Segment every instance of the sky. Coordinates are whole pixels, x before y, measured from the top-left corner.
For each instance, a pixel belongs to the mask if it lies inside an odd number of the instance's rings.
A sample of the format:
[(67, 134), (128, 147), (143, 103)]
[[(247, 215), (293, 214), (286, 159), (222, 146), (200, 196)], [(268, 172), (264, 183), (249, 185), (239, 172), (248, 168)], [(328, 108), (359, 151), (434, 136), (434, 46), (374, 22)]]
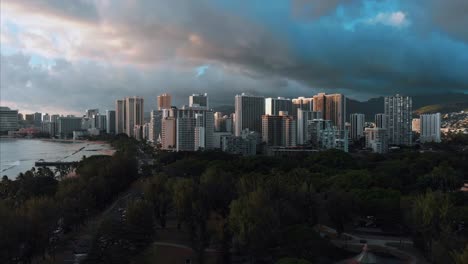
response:
[(236, 94), (244, 92), (260, 95), (293, 97), (314, 95), (318, 92), (341, 93), (358, 100), (397, 93), (413, 95), (457, 92), (468, 93), (468, 0), (242, 0), (72, 0), (0, 0), (0, 21), (1, 25), (0, 46), (0, 105), (11, 107), (25, 113), (37, 111), (52, 114), (81, 114), (88, 108), (115, 109), (115, 99), (131, 96), (144, 96), (146, 111), (156, 107), (156, 96), (166, 92), (173, 95), (173, 105), (188, 104), (188, 96), (193, 93), (208, 93), (211, 105), (232, 105)]

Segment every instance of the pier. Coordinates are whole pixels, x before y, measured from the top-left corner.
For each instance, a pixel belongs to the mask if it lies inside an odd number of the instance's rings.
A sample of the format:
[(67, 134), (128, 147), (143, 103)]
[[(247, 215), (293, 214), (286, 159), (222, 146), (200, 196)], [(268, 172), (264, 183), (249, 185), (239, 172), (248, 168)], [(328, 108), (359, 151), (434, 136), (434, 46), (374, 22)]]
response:
[(52, 161), (51, 162), (45, 161), (36, 161), (35, 164), (35, 166), (40, 167), (49, 167), (66, 166), (73, 166), (78, 164), (80, 162), (72, 162)]

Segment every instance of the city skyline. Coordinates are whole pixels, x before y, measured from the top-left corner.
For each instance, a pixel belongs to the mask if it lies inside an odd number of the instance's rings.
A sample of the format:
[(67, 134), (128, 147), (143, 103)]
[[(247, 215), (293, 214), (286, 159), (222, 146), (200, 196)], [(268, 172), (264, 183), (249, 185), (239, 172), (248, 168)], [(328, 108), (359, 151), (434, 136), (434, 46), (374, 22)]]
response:
[[(409, 95), (456, 92), (467, 93), (468, 37), (463, 27), (468, 21), (463, 11), (468, 5), (467, 1), (450, 1), (432, 0), (424, 5), (417, 1), (388, 0), (384, 1), (306, 1), (302, 0), (278, 1), (265, 7), (261, 2), (251, 1), (244, 3), (217, 1), (150, 1), (137, 2), (121, 1), (68, 1), (14, 1), (2, 0), (1, 19), (1, 105), (24, 111), (75, 114), (104, 102), (100, 109), (112, 109), (113, 100), (106, 100), (110, 94), (117, 99), (134, 94), (148, 99), (164, 92), (172, 93), (175, 106), (184, 101), (187, 93), (210, 93), (210, 106), (232, 104), (232, 97), (243, 92), (273, 97), (284, 96), (292, 98), (316, 94), (321, 91), (328, 93), (341, 93), (350, 98), (361, 100), (404, 92)], [(151, 99), (145, 111), (154, 109), (155, 100)]]

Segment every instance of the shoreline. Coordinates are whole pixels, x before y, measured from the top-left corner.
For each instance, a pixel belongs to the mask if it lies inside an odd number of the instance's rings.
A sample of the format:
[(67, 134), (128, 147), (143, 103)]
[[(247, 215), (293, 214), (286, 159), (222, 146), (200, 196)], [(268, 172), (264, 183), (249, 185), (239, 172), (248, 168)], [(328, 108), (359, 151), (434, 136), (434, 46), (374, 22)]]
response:
[[(43, 142), (42, 144), (55, 143), (69, 145), (68, 149), (74, 149), (76, 150), (63, 156), (52, 156), (48, 158), (43, 157), (48, 161), (64, 160), (66, 159), (81, 160), (82, 155), (83, 156), (91, 157), (90, 156), (98, 155), (113, 156), (116, 151), (109, 142), (103, 141), (75, 140), (52, 139), (40, 138), (9, 138), (14, 139), (19, 139), (18, 142), (21, 141), (25, 142), (17, 144), (27, 144), (28, 140)], [(1, 176), (5, 175), (12, 180), (16, 179), (19, 173), (23, 173), (33, 168), (39, 168), (33, 164), (42, 157), (32, 155), (31, 157), (27, 156), (26, 158), (20, 158), (19, 162), (16, 164), (14, 160), (10, 160), (12, 164), (10, 165), (8, 153), (2, 153), (6, 155), (0, 171)], [(15, 144), (14, 141), (6, 140), (1, 144)], [(76, 147), (81, 145), (80, 149), (76, 149)], [(0, 139), (4, 139), (5, 137), (0, 138)], [(24, 166), (27, 162), (28, 165)]]

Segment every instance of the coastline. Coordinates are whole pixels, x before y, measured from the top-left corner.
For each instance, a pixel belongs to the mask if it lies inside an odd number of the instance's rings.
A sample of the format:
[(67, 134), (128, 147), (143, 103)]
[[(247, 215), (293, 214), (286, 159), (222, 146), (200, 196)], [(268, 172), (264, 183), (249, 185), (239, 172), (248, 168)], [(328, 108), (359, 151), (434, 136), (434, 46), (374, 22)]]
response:
[[(1, 176), (5, 175), (11, 179), (15, 179), (19, 174), (27, 171), (34, 167), (37, 160), (43, 159), (46, 161), (79, 161), (84, 156), (104, 155), (111, 156), (117, 151), (111, 146), (109, 142), (103, 141), (75, 140), (49, 139), (43, 138), (19, 138), (7, 137), (12, 140), (5, 140), (2, 144), (2, 154), (0, 160), (0, 172)], [(2, 137), (1, 140), (6, 139), (6, 137)], [(54, 146), (54, 143), (59, 144)]]

